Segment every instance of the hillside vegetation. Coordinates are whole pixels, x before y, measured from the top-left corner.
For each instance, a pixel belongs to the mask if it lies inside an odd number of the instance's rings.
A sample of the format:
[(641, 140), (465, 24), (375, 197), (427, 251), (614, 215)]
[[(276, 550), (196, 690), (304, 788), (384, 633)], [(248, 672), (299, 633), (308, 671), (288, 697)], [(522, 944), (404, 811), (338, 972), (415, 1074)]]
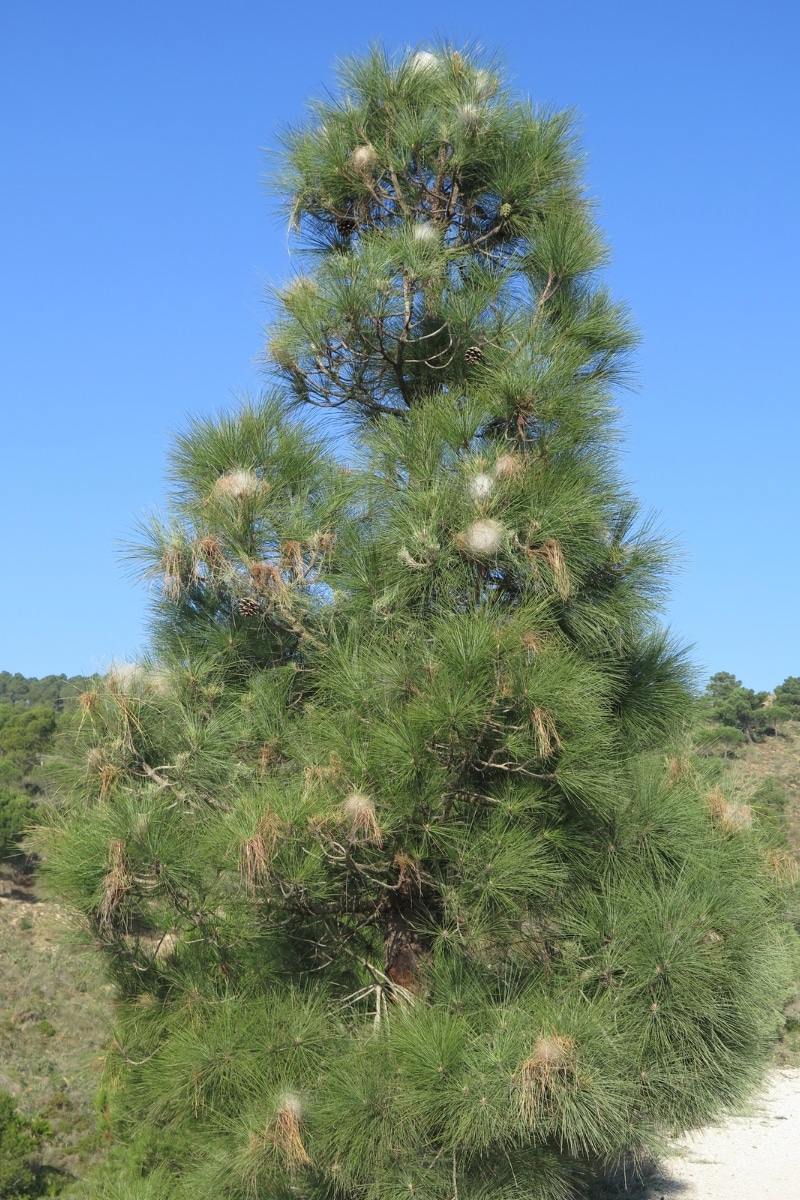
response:
[(106, 1136), (94, 1103), (110, 1011), (110, 986), (98, 977), (95, 966), (77, 953), (68, 936), (68, 918), (62, 907), (41, 897), (36, 885), (36, 860), (23, 851), (23, 840), (48, 792), (48, 762), (57, 752), (59, 737), (67, 736), (75, 715), (77, 698), (95, 684), (93, 677), (53, 675), (38, 679), (0, 671), (0, 960), (4, 966), (0, 976), (0, 1198), (20, 1198), (58, 1191), (64, 1183), (83, 1174), (88, 1164), (103, 1152)]
[(51, 675), (38, 680), (0, 671), (0, 859), (12, 852), (17, 846), (25, 829), (34, 819), (36, 802), (44, 793), (43, 761), (52, 751), (57, 731), (68, 728), (76, 707), (78, 697), (94, 684), (94, 677)]

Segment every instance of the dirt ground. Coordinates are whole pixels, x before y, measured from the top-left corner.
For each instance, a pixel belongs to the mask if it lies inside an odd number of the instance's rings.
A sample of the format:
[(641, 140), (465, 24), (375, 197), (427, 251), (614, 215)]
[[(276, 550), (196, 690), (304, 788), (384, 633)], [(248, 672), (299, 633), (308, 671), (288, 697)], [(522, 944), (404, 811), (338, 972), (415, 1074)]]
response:
[(673, 1155), (664, 1160), (647, 1193), (648, 1200), (797, 1200), (800, 1195), (800, 1069), (773, 1071), (764, 1092), (752, 1106), (752, 1115), (730, 1119), (720, 1125), (706, 1128), (680, 1140)]
[(800, 724), (790, 721), (778, 736), (766, 738), (763, 742), (743, 746), (737, 749), (730, 765), (731, 774), (739, 780), (744, 789), (760, 783), (769, 776), (777, 780), (785, 789), (787, 800), (783, 818), (788, 839), (795, 853), (800, 852)]

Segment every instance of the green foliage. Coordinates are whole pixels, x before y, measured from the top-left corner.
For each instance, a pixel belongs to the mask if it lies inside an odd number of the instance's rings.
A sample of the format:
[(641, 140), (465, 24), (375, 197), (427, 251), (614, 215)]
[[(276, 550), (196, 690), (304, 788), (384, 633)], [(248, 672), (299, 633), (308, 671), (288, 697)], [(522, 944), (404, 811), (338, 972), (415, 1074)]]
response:
[(791, 711), (792, 719), (800, 718), (800, 676), (790, 676), (775, 688), (775, 699), (778, 705)]
[(25, 829), (31, 824), (35, 813), (32, 797), (42, 790), (32, 773), (41, 762), (43, 755), (50, 750), (58, 718), (53, 708), (39, 704), (30, 708), (3, 703), (0, 707), (0, 858), (16, 848)]
[(9, 705), (0, 705), (0, 754), (14, 763), (16, 767), (22, 771), (27, 771), (41, 754), (44, 748), (48, 747), (56, 727), (56, 713), (51, 707), (43, 705), (18, 709)]
[(26, 1200), (30, 1197), (42, 1196), (48, 1189), (48, 1175), (36, 1164), (35, 1155), (44, 1137), (50, 1131), (47, 1123), (40, 1120), (28, 1121), (18, 1112), (13, 1097), (7, 1093), (0, 1091), (0, 1199), (5, 1200)]
[[(534, 112), (504, 88), (496, 64), (444, 49), (391, 61), (379, 52), (342, 66), (343, 97), (316, 106), (307, 125), (286, 135), (282, 172), (294, 224), (313, 269), (285, 290), (270, 350), (278, 385), (234, 415), (193, 423), (172, 449), (170, 513), (149, 523), (133, 553), (157, 588), (151, 655), (120, 667), (81, 701), (61, 798), (41, 836), (50, 879), (102, 956), (119, 998), (105, 1087), (128, 1160), (121, 1180), (98, 1182), (99, 1195), (387, 1200), (401, 1193), (439, 1200), (518, 1196), (565, 1200), (589, 1169), (653, 1149), (663, 1130), (689, 1127), (742, 1100), (757, 1080), (777, 1025), (788, 972), (783, 923), (784, 881), (750, 809), (722, 793), (714, 761), (686, 762), (675, 749), (694, 710), (691, 669), (655, 619), (672, 550), (654, 535), (616, 475), (613, 394), (634, 336), (594, 274), (606, 256), (582, 190), (568, 116)], [(302, 426), (297, 405), (341, 407), (354, 430), (349, 469)]]
[[(499, 421), (513, 422), (523, 405), (529, 417), (536, 391), (536, 417), (555, 440), (546, 439), (553, 450), (577, 438), (586, 444), (603, 418), (602, 385), (619, 376), (633, 336), (624, 312), (592, 277), (607, 253), (583, 196), (569, 113), (535, 112), (504, 89), (499, 65), (445, 49), (429, 64), (412, 57), (394, 65), (381, 51), (341, 64), (342, 97), (316, 102), (306, 125), (286, 131), (275, 184), (288, 201), (289, 220), (320, 258), (312, 275), (299, 275), (279, 296), (281, 313), (267, 353), (299, 401), (345, 408), (363, 418), (406, 409), (422, 397), (441, 393), (476, 376), (475, 363), (494, 362)], [(570, 388), (572, 420), (565, 422), (564, 387)], [(544, 358), (558, 341), (556, 357)]]
[(0, 858), (4, 857), (16, 847), (27, 828), (33, 821), (35, 809), (29, 797), (0, 786)]
[(787, 793), (785, 788), (778, 779), (772, 776), (767, 776), (756, 787), (748, 800), (749, 805), (759, 814), (765, 822), (773, 826), (782, 842), (786, 842), (786, 831), (785, 815), (787, 803)]
[(738, 748), (746, 744), (747, 738), (740, 729), (713, 724), (699, 726), (693, 734), (693, 744), (696, 750), (701, 753), (705, 752), (731, 754)]
[(34, 799), (44, 791), (43, 761), (53, 750), (57, 733), (68, 728), (73, 719), (79, 697), (92, 695), (90, 689), (99, 683), (96, 677), (47, 676), (42, 679), (28, 678), (3, 671), (0, 675), (0, 858), (15, 850), (25, 829), (32, 823), (35, 815)]

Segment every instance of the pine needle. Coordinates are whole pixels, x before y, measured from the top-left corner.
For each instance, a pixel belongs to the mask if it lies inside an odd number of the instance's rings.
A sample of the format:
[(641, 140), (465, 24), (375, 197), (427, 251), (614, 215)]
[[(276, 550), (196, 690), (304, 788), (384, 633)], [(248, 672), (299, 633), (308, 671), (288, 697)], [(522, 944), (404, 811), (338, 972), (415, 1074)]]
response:
[(283, 592), (287, 588), (283, 576), (282, 569), (274, 563), (260, 561), (251, 565), (250, 573), (257, 590), (263, 592)]
[(101, 901), (98, 907), (98, 916), (100, 928), (106, 931), (113, 926), (121, 901), (131, 886), (133, 881), (127, 861), (125, 842), (120, 839), (112, 839), (109, 845), (109, 868), (103, 880)]
[(570, 1037), (553, 1033), (549, 1036), (540, 1038), (536, 1043), (533, 1052), (522, 1064), (515, 1076), (513, 1083), (522, 1115), (532, 1126), (557, 1086), (568, 1082), (575, 1072), (576, 1042)]
[(543, 759), (548, 759), (556, 751), (560, 749), (562, 744), (553, 718), (543, 707), (534, 707), (531, 712), (530, 718), (539, 757)]
[(561, 599), (568, 599), (572, 590), (571, 580), (560, 543), (555, 539), (549, 538), (536, 547), (529, 547), (526, 552), (529, 560), (534, 567), (539, 563), (543, 563), (548, 569), (554, 589)]
[(730, 803), (720, 788), (714, 788), (707, 797), (707, 804), (709, 813), (713, 822), (720, 828), (729, 833), (733, 833), (748, 829), (752, 826), (752, 808), (747, 804), (735, 802)]
[(299, 1100), (293, 1096), (287, 1096), (278, 1110), (277, 1116), (265, 1132), (265, 1139), (283, 1152), (288, 1169), (292, 1172), (300, 1167), (309, 1165), (311, 1161), (302, 1141), (300, 1120), (301, 1112)]
[(239, 852), (239, 871), (249, 887), (256, 887), (265, 883), (269, 876), (283, 827), (282, 820), (271, 810), (267, 808), (252, 836), (241, 844)]

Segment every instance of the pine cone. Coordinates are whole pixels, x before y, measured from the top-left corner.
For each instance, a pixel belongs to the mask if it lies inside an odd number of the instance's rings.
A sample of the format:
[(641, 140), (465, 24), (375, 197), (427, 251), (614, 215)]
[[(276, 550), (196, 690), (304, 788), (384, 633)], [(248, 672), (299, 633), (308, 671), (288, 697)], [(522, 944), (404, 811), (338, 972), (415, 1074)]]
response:
[(481, 364), (485, 362), (485, 357), (482, 349), (478, 346), (470, 346), (465, 353), (465, 362), (469, 365)]
[(258, 601), (252, 597), (243, 597), (239, 599), (238, 604), (240, 615), (247, 618), (257, 617), (261, 615), (261, 609)]
[(349, 217), (341, 217), (336, 220), (336, 228), (337, 232), (341, 237), (346, 238), (350, 236), (356, 229), (357, 225), (356, 221)]

